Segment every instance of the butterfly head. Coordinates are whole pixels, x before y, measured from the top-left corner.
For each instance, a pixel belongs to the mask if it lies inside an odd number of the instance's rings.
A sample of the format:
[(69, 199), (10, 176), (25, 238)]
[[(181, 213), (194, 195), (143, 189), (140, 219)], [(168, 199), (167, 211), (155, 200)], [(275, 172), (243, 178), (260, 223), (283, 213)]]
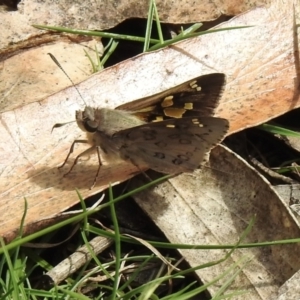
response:
[(91, 107), (88, 106), (87, 105), (83, 111), (76, 111), (76, 121), (80, 129), (86, 132), (88, 132), (92, 133), (96, 132), (99, 124), (95, 120), (95, 109)]

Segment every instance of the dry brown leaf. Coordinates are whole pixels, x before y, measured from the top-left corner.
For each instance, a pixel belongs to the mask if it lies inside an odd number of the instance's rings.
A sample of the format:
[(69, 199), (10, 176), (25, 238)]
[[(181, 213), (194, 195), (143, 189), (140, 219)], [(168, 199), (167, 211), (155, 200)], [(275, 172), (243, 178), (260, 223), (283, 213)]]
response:
[(284, 139), (284, 143), (285, 141), (287, 145), (294, 149), (298, 151), (300, 151), (300, 144), (299, 137), (289, 136), (285, 136)]
[[(219, 146), (211, 152), (211, 169), (197, 170), (192, 174), (182, 174), (158, 186), (150, 192), (135, 196), (136, 201), (164, 233), (170, 242), (177, 244), (205, 245), (236, 244), (251, 219), (256, 215), (256, 223), (243, 243), (251, 243), (296, 238), (300, 236), (299, 224), (272, 187), (257, 171), (236, 155), (227, 149)], [(201, 280), (207, 283), (211, 281), (244, 256), (253, 257), (249, 265), (244, 268), (231, 287), (231, 291), (243, 290), (247, 291), (246, 299), (274, 299), (280, 286), (294, 274), (300, 267), (298, 256), (300, 249), (299, 244), (288, 245), (259, 248), (236, 250), (229, 260), (219, 265), (198, 270), (197, 273)], [(192, 267), (215, 261), (222, 258), (228, 250), (180, 250), (183, 256)], [(209, 289), (213, 295), (228, 278), (225, 278)], [(233, 299), (245, 299), (244, 295)]]
[(297, 300), (299, 299), (300, 289), (299, 281), (300, 279), (300, 273), (298, 270), (297, 274), (296, 272), (292, 278), (291, 278), (285, 283), (283, 285), (280, 289), (278, 298), (275, 299), (280, 300)]
[(55, 44), (50, 44), (47, 36), (44, 36), (37, 41), (31, 40), (29, 49), (0, 62), (0, 112), (12, 110), (25, 105), (29, 103), (38, 101), (72, 84), (66, 76), (62, 76), (62, 72), (54, 63), (46, 53), (53, 53), (58, 60), (64, 65), (64, 68), (74, 83), (77, 83), (88, 77), (92, 72), (91, 64), (84, 54), (84, 49), (91, 57), (95, 57), (94, 51), (96, 46), (100, 54), (102, 50), (102, 45), (96, 40), (82, 38), (76, 39), (76, 43), (67, 36), (57, 37), (55, 39), (51, 38), (51, 41), (55, 41)]
[(300, 222), (300, 185), (298, 184), (293, 184), (289, 185), (285, 184), (286, 185), (280, 185), (274, 186), (274, 188), (277, 192), (281, 198), (286, 204), (289, 208), (289, 211), (294, 214), (295, 218), (297, 218), (298, 222)]
[[(275, 1), (270, 9), (260, 8), (240, 16), (223, 25), (225, 27), (251, 24), (256, 27), (221, 32), (203, 36), (180, 43), (174, 47), (151, 53), (142, 55), (107, 69), (79, 85), (80, 90), (89, 105), (114, 107), (129, 101), (149, 95), (174, 86), (197, 76), (218, 71), (228, 74), (228, 85), (222, 102), (219, 108), (219, 115), (229, 119), (231, 124), (231, 131), (236, 131), (244, 127), (256, 125), (299, 105), (297, 101), (295, 85), (294, 27), (292, 11), (294, 4), (290, 1), (280, 5)], [(97, 168), (96, 156), (78, 165), (67, 178), (61, 178), (64, 171), (58, 171), (56, 167), (64, 160), (72, 141), (80, 136), (80, 132), (75, 123), (55, 130), (51, 135), (51, 128), (55, 123), (74, 120), (74, 112), (84, 105), (75, 90), (71, 88), (60, 92), (38, 103), (33, 103), (1, 114), (1, 142), (0, 146), (1, 180), (0, 184), (1, 196), (1, 235), (11, 238), (19, 225), (24, 207), (23, 197), (27, 198), (29, 205), (26, 221), (35, 231), (34, 224), (64, 210), (77, 202), (75, 188), (79, 189), (83, 196), (92, 195), (112, 183), (124, 180), (135, 174), (136, 169), (129, 165), (124, 164), (103, 167), (97, 186), (93, 191), (88, 191)]]
[[(34, 1), (24, 0), (19, 3), (17, 11), (0, 11), (0, 24), (3, 29), (0, 33), (0, 49), (8, 47), (12, 43), (17, 43), (22, 41), (28, 39), (28, 36), (34, 37), (39, 31), (31, 27), (32, 24), (54, 25), (58, 26), (71, 27), (79, 29), (91, 29), (104, 30), (115, 26), (126, 19), (135, 18), (147, 18), (149, 1), (126, 0), (115, 2), (108, 0), (75, 2), (71, 1)], [(256, 6), (265, 5), (269, 5), (270, 0), (244, 1), (235, 1), (227, 0), (226, 2), (216, 1), (200, 1), (196, 2), (191, 0), (182, 2), (178, 0), (170, 2), (168, 1), (156, 0), (156, 3), (161, 21), (171, 23), (189, 23), (214, 20), (223, 14), (232, 16), (248, 10)]]

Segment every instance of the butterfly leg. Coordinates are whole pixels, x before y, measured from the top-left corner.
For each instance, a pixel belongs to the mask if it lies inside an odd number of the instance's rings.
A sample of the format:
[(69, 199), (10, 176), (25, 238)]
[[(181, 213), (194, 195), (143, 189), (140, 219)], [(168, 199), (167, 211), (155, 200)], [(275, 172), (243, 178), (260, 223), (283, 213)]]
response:
[(138, 164), (133, 161), (133, 159), (129, 158), (126, 159), (129, 160), (131, 164), (133, 164), (140, 172), (141, 173), (142, 173), (147, 180), (149, 180), (150, 183), (152, 180), (145, 172), (145, 171), (142, 170)]
[[(100, 151), (100, 147), (96, 147), (97, 151), (98, 161), (99, 162), (97, 171), (95, 176), (94, 179), (92, 186), (91, 185), (90, 190), (93, 189), (97, 181), (101, 166), (102, 166)], [(92, 148), (95, 148), (93, 147), (90, 148), (86, 150), (88, 150)]]
[[(78, 155), (75, 159), (73, 164), (68, 172), (64, 174), (64, 177), (68, 175), (73, 169), (76, 164), (77, 164), (80, 157), (85, 156), (90, 154), (94, 151), (96, 147), (94, 146), (92, 146)], [(73, 151), (74, 149), (74, 145), (77, 143), (88, 143), (88, 141), (86, 140), (75, 140), (72, 145), (70, 149), (69, 153), (66, 159), (63, 164), (58, 168), (62, 168), (64, 166), (68, 159), (70, 155)], [(101, 160), (99, 160), (99, 161), (101, 165)], [(98, 170), (97, 173), (99, 172)]]
[[(75, 140), (72, 144), (70, 148), (69, 152), (65, 160), (62, 165), (61, 165), (57, 168), (60, 169), (64, 167), (69, 158), (72, 153), (73, 153), (75, 144), (82, 143), (88, 143), (88, 140)], [(70, 172), (69, 170), (68, 174)]]

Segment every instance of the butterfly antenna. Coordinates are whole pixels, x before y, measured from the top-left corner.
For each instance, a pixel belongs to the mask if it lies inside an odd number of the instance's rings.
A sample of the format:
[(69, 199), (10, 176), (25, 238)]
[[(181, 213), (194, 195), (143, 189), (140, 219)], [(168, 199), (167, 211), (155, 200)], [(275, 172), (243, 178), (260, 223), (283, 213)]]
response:
[(49, 53), (47, 53), (51, 58), (56, 65), (60, 68), (70, 81), (71, 82), (73, 86), (76, 90), (83, 101), (85, 105), (87, 105), (82, 95), (79, 90), (76, 86), (72, 79), (70, 77), (66, 72), (58, 61), (53, 54)]

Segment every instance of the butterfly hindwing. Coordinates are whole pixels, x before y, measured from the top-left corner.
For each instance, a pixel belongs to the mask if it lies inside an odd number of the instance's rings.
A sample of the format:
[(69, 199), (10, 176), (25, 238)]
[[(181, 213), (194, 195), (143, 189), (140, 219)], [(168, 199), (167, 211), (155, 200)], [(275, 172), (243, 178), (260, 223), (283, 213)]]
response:
[(224, 119), (211, 117), (195, 118), (189, 117), (180, 119), (172, 119), (143, 125), (123, 130), (113, 135), (112, 140), (118, 147), (122, 158), (129, 161), (138, 166), (147, 166), (157, 171), (164, 173), (169, 173), (190, 172), (199, 166), (210, 149), (222, 140), (228, 128), (228, 121)]

